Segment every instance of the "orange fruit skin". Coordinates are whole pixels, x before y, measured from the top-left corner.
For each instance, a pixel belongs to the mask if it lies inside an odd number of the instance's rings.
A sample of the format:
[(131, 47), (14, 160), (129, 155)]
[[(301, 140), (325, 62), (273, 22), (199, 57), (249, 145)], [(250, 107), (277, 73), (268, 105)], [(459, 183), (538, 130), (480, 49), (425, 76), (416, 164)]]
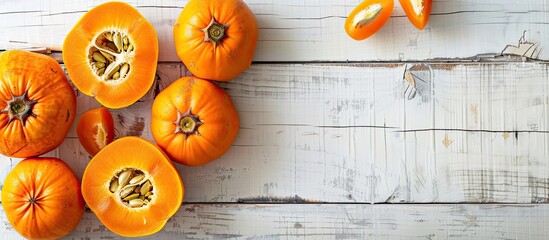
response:
[[(177, 54), (190, 72), (195, 76), (205, 79), (219, 81), (229, 81), (235, 77), (250, 66), (254, 55), (258, 37), (258, 28), (255, 16), (246, 4), (241, 0), (190, 0), (184, 8), (174, 24), (174, 40)], [(221, 40), (222, 42), (215, 46), (210, 42), (204, 42), (205, 34), (202, 29), (206, 28), (210, 23), (213, 17), (219, 24), (230, 25), (225, 31), (226, 37)]]
[(33, 116), (29, 116), (25, 119), (24, 123), (17, 119), (10, 121), (7, 113), (0, 112), (0, 154), (11, 157), (23, 158), (41, 155), (58, 147), (64, 140), (76, 116), (76, 96), (60, 65), (51, 57), (41, 54), (17, 50), (9, 50), (0, 54), (0, 101), (0, 110), (4, 110), (13, 96), (20, 96), (26, 93), (29, 100), (37, 101), (32, 108)]
[[(175, 81), (161, 92), (154, 101), (152, 108), (151, 131), (156, 142), (170, 157), (174, 161), (189, 166), (197, 166), (206, 164), (220, 157), (229, 150), (236, 138), (240, 127), (238, 114), (229, 95), (221, 88), (209, 81), (193, 77), (184, 77)], [(190, 108), (193, 115), (197, 115), (203, 123), (197, 129), (198, 134), (192, 134), (187, 136), (183, 133), (177, 133), (177, 125), (173, 122), (177, 122), (178, 114), (187, 112)]]
[(76, 128), (78, 137), (81, 144), (88, 153), (92, 156), (96, 155), (104, 146), (112, 142), (114, 138), (114, 122), (109, 110), (103, 107), (93, 109), (89, 110), (82, 114)]
[(417, 28), (421, 30), (426, 26), (429, 20), (431, 12), (432, 4), (432, 0), (423, 0), (423, 8), (420, 15), (416, 14), (414, 10), (410, 1), (411, 0), (399, 0), (400, 3), (407, 17), (413, 25)]
[(81, 193), (80, 182), (75, 174), (67, 164), (58, 158), (27, 158), (16, 165), (6, 178), (2, 190), (2, 206), (10, 223), (19, 234), (28, 239), (58, 239), (70, 233), (79, 223), (84, 213), (85, 204)]

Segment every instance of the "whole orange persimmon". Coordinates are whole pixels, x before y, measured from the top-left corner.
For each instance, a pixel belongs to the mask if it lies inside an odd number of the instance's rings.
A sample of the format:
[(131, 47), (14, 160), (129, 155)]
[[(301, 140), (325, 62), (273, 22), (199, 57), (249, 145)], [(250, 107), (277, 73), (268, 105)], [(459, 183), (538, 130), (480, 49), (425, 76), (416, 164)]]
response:
[(14, 169), (7, 175), (2, 188), (2, 206), (10, 223), (18, 233), (29, 239), (56, 239), (64, 236), (71, 232), (79, 223), (84, 213), (84, 201), (81, 192), (80, 183), (76, 175), (65, 162), (56, 158), (27, 158), (16, 165)]
[(190, 166), (203, 165), (220, 157), (231, 147), (238, 133), (240, 125), (238, 114), (229, 95), (221, 88), (209, 81), (193, 77), (184, 77), (175, 81), (161, 92), (154, 101), (152, 108), (151, 131), (154, 138), (158, 144), (170, 157), (174, 161)]
[(191, 73), (200, 78), (219, 81), (229, 81), (246, 69), (251, 65), (258, 37), (258, 27), (254, 14), (242, 0), (190, 0), (184, 8), (174, 24), (174, 40), (177, 54)]
[(7, 156), (23, 158), (41, 155), (58, 147), (63, 141), (75, 118), (76, 112), (76, 96), (60, 65), (51, 57), (41, 54), (17, 50), (10, 50), (0, 54), (0, 140), (0, 153)]

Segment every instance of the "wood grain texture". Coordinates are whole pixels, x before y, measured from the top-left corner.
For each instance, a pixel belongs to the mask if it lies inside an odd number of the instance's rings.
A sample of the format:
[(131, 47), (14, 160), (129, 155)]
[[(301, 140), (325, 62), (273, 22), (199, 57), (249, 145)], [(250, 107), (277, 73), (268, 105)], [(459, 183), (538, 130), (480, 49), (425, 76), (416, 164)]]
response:
[[(468, 58), (476, 59), (480, 56), (492, 56), (501, 54), (505, 48), (507, 53), (549, 60), (549, 51), (538, 51), (549, 45), (549, 24), (547, 20), (549, 16), (549, 3), (544, 0), (528, 0), (524, 1), (504, 0), (488, 0), (479, 2), (474, 0), (446, 1), (434, 1), (429, 25), (422, 31), (417, 30), (408, 20), (397, 1), (391, 18), (387, 24), (374, 36), (364, 41), (355, 41), (346, 35), (343, 27), (346, 17), (362, 0), (336, 1), (312, 0), (300, 1), (284, 0), (280, 1), (262, 0), (248, 0), (246, 2), (257, 17), (259, 28), (259, 39), (254, 61), (389, 61)], [(62, 45), (63, 40), (72, 27), (85, 12), (104, 1), (71, 1), (61, 0), (51, 1), (12, 0), (0, 2), (0, 49), (6, 49), (36, 46), (48, 46), (57, 49)], [(136, 7), (154, 26), (158, 33), (160, 49), (160, 61), (179, 61), (175, 51), (172, 32), (174, 21), (188, 1), (174, 0), (131, 0), (126, 2)], [(519, 44), (519, 40), (525, 31), (526, 43)], [(515, 46), (517, 51), (506, 46)]]
[[(438, 205), (388, 204), (382, 205), (308, 204), (304, 205), (298, 204), (256, 205), (240, 204), (220, 205), (185, 204), (168, 222), (163, 230), (151, 236), (141, 239), (264, 239), (418, 239), (545, 239), (549, 233), (549, 205)], [(123, 239), (103, 226), (92, 212), (86, 212), (78, 227), (64, 239)], [(22, 239), (7, 222), (4, 212), (0, 209), (0, 219), (5, 225), (0, 228), (4, 239)]]
[[(549, 234), (549, 204), (549, 188), (549, 52), (543, 49), (549, 45), (549, 2), (545, 0), (466, 0), (452, 1), (434, 0), (431, 21), (424, 31), (419, 31), (409, 23), (397, 1), (391, 18), (381, 31), (365, 41), (354, 41), (344, 33), (343, 25), (347, 16), (362, 0), (335, 1), (315, 0), (245, 0), (258, 19), (259, 39), (253, 66), (231, 82), (218, 84), (231, 95), (241, 118), (241, 129), (232, 149), (219, 160), (205, 166), (191, 168), (177, 165), (186, 187), (185, 203), (154, 239), (546, 239)], [(0, 2), (0, 49), (26, 48), (59, 50), (67, 33), (85, 12), (106, 0), (78, 1), (57, 0), (51, 1), (9, 0)], [(157, 81), (151, 91), (137, 103), (127, 108), (112, 111), (117, 137), (132, 135), (152, 140), (150, 129), (150, 109), (155, 95), (176, 79), (189, 74), (175, 54), (171, 27), (188, 0), (131, 0), (126, 2), (136, 7), (153, 25), (158, 33), (160, 52)], [(74, 125), (63, 144), (45, 156), (63, 158), (80, 178), (91, 158), (77, 141)], [(78, 227), (65, 239), (121, 239), (101, 224), (94, 214), (88, 210)], [(94, 99), (77, 92), (77, 116), (99, 105)], [(1, 239), (21, 239), (8, 222), (0, 205)], [(21, 160), (0, 156), (0, 189), (7, 174)]]
[[(540, 63), (424, 64), (381, 64), (256, 64), (232, 82), (220, 84), (232, 97), (241, 119), (241, 129), (232, 149), (220, 159), (205, 166), (190, 168), (178, 165), (186, 187), (186, 202), (359, 202), (363, 203), (402, 202), (485, 202), (528, 203), (549, 202), (549, 124), (548, 120), (549, 100), (549, 65)], [(154, 94), (182, 75), (190, 74), (179, 64), (160, 64), (158, 72), (158, 81), (149, 94), (139, 102), (127, 108), (113, 111), (117, 137), (135, 135), (151, 140), (150, 126), (150, 110)], [(52, 154), (64, 159), (81, 176), (89, 159), (72, 129), (63, 145)], [(99, 105), (91, 98), (78, 93), (78, 117), (82, 112)], [(17, 160), (1, 160), (0, 165), (0, 180), (4, 178)]]

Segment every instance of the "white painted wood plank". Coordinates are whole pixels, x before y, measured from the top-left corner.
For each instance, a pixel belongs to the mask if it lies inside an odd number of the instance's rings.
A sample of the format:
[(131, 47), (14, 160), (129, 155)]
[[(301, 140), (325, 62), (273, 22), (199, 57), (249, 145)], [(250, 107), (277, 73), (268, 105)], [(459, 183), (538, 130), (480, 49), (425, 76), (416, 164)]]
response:
[[(315, 202), (492, 202), (525, 203), (549, 201), (549, 97), (549, 65), (537, 63), (485, 63), (476, 64), (256, 64), (232, 82), (221, 84), (232, 97), (241, 118), (241, 129), (232, 149), (219, 160), (202, 167), (189, 168), (178, 165), (186, 187), (186, 202)], [(149, 128), (150, 108), (155, 94), (151, 93), (131, 107), (113, 111), (117, 136), (136, 135), (152, 140)], [(81, 176), (89, 159), (72, 129), (63, 145), (53, 154), (62, 158)], [(160, 90), (180, 76), (188, 73), (178, 64), (161, 64), (158, 72), (160, 79), (157, 85)], [(79, 93), (78, 98), (78, 113), (99, 105), (92, 99)], [(0, 179), (4, 178), (17, 160), (1, 160), (0, 165)], [(415, 79), (416, 95), (410, 95), (411, 89), (403, 78), (407, 70)]]
[[(545, 239), (549, 233), (549, 205), (432, 205), (393, 204), (376, 205), (306, 204), (249, 205), (243, 204), (217, 205), (191, 204), (182, 206), (161, 231), (151, 236), (137, 239), (250, 239), (399, 239)], [(123, 239), (105, 228), (92, 212), (86, 212), (80, 224), (64, 239)], [(0, 212), (0, 221), (5, 224), (0, 228), (1, 235), (7, 239), (22, 239), (8, 223), (3, 211)]]
[[(419, 60), (443, 58), (467, 58), (482, 54), (499, 54), (510, 44), (525, 50), (514, 52), (513, 47), (507, 48), (507, 52), (521, 55), (535, 43), (535, 48), (530, 48), (528, 56), (548, 60), (549, 51), (537, 51), (549, 45), (549, 3), (545, 0), (528, 0), (524, 1), (504, 0), (490, 0), (434, 1), (430, 23), (423, 31), (416, 30), (406, 17), (398, 2), (388, 23), (374, 36), (364, 41), (355, 41), (346, 35), (343, 27), (346, 17), (361, 0), (336, 1), (312, 0), (303, 1), (287, 0), (278, 1), (264, 0), (248, 0), (247, 3), (257, 17), (259, 28), (259, 39), (254, 61), (360, 61)], [(67, 0), (45, 1), (19, 0), (0, 2), (0, 49), (19, 48), (31, 45), (61, 46), (66, 35), (81, 16), (88, 10), (105, 1), (73, 1)], [(160, 61), (180, 61), (176, 55), (173, 39), (172, 26), (187, 1), (171, 0), (131, 0), (126, 2), (136, 7), (155, 27), (159, 37), (160, 49)], [(524, 43), (519, 46), (519, 40), (525, 31), (527, 40), (533, 44)]]

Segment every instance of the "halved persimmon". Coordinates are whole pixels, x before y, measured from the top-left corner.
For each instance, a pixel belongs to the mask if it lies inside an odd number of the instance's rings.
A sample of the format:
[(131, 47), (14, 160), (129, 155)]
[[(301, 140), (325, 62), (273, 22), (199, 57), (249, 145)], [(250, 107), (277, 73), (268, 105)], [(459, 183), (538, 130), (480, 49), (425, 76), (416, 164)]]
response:
[(429, 20), (430, 14), (431, 12), (432, 0), (399, 0), (402, 7), (411, 23), (417, 28), (421, 30), (426, 26)]
[(145, 236), (155, 233), (163, 228), (169, 218), (175, 214), (182, 203), (184, 195), (184, 189), (182, 180), (175, 167), (166, 154), (157, 146), (142, 138), (130, 136), (121, 138), (108, 145), (92, 158), (84, 172), (82, 180), (82, 192), (84, 199), (89, 207), (106, 227), (113, 232), (122, 236), (129, 237)]
[(89, 110), (82, 114), (78, 122), (77, 127), (77, 135), (81, 144), (88, 153), (93, 156), (97, 154), (100, 150), (113, 141), (114, 137), (114, 122), (109, 110), (103, 107), (93, 109)]
[(92, 9), (84, 15), (69, 33), (66, 38), (63, 45), (63, 59), (70, 78), (79, 91), (94, 98), (105, 107), (112, 108), (120, 108), (128, 106), (134, 103), (146, 94), (154, 82), (158, 57), (158, 42), (157, 35), (152, 25), (134, 8), (127, 4), (119, 2), (107, 2)]

